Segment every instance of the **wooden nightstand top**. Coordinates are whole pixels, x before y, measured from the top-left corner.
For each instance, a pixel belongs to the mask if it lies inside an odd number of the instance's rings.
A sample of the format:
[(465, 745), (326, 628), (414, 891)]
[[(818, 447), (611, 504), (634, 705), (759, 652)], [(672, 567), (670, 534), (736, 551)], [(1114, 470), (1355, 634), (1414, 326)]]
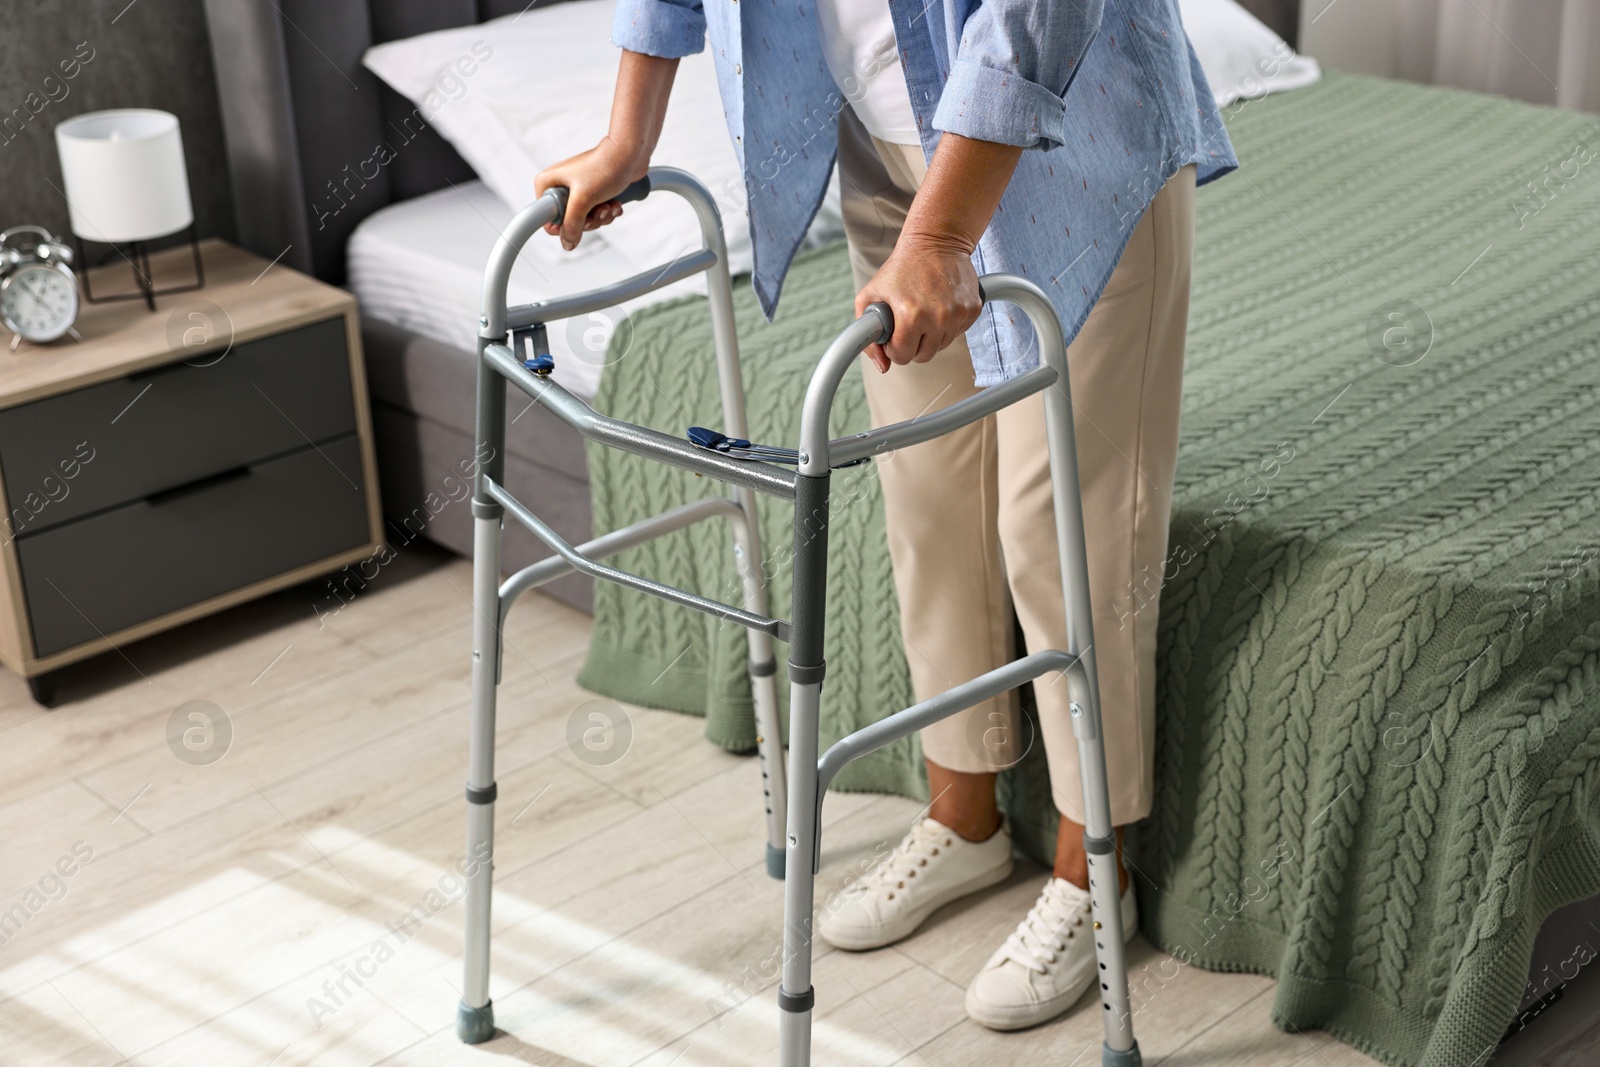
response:
[[(66, 339), (39, 347), (23, 341), (13, 353), (0, 344), (0, 409), (182, 359), (193, 359), (226, 347), (349, 311), (355, 302), (349, 293), (252, 254), (213, 237), (199, 243), (207, 281), (204, 288), (157, 298), (154, 313), (140, 299), (83, 305), (76, 327), (83, 342)], [(150, 259), (157, 285), (192, 278), (192, 259), (188, 245), (154, 254)], [(99, 293), (126, 292), (133, 284), (130, 266), (120, 261), (94, 270), (90, 284)]]

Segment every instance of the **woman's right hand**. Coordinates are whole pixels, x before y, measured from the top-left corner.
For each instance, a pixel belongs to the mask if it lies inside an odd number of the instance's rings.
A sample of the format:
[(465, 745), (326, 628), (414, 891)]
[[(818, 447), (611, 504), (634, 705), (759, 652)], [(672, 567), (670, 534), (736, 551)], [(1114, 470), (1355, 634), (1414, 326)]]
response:
[(614, 142), (609, 135), (593, 148), (556, 164), (540, 172), (535, 179), (535, 195), (542, 195), (552, 187), (564, 186), (569, 190), (565, 216), (559, 223), (553, 221), (544, 227), (545, 232), (560, 238), (563, 248), (570, 251), (578, 245), (582, 234), (608, 224), (622, 215), (624, 209), (616, 197), (631, 183), (645, 176), (649, 165), (648, 157), (639, 158), (640, 153), (628, 150)]

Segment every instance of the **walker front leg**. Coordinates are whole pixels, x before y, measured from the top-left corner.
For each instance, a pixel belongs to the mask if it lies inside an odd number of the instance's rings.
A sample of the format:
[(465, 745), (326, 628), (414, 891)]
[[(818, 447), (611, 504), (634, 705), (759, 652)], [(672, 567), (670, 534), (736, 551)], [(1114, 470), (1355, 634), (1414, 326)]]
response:
[(812, 928), (815, 885), (814, 859), (818, 849), (817, 722), (821, 682), (797, 682), (795, 666), (791, 661), (791, 718), (789, 811), (784, 882), (783, 966), (778, 996), (779, 1007), (780, 1067), (809, 1067), (812, 1017), (815, 995), (811, 982)]
[(497, 790), (494, 775), (497, 674), (502, 642), (498, 593), (501, 526), (500, 505), (475, 503), (472, 694), (467, 797), (467, 849), (464, 868), (466, 885), (463, 999), (458, 1010), (457, 1031), (462, 1042), (474, 1044), (490, 1040), (495, 1031), (489, 985), (494, 808)]
[(464, 979), (456, 1033), (464, 1043), (477, 1044), (488, 1040), (496, 1033), (489, 991), (491, 906), (493, 875), (494, 804), (497, 792), (495, 776), (496, 700), (503, 646), (499, 592), (503, 508), (488, 492), (489, 484), (503, 477), (505, 379), (490, 370), (482, 358), (489, 341), (486, 337), (479, 344), (475, 458), (479, 465), (475, 475), (472, 508), (474, 527), (471, 705), (467, 799), (467, 851), (461, 867), (466, 884), (464, 907)]
[(819, 708), (825, 668), (823, 650), (825, 607), (829, 475), (824, 471), (815, 475), (801, 474), (796, 480), (792, 626), (790, 648), (790, 770), (785, 882), (782, 979), (779, 990), (780, 1067), (809, 1067), (814, 990), (811, 982), (813, 905), (819, 852), (820, 802), (818, 783)]

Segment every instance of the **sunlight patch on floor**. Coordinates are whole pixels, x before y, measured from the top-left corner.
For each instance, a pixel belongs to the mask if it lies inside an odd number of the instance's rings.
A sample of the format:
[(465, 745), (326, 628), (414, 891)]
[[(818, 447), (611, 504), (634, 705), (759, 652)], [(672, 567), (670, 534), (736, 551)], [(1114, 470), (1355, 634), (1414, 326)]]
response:
[[(0, 973), (0, 988), (28, 991), (10, 1004), (29, 1015), (28, 1026), (58, 1033), (88, 1030), (87, 1042), (105, 1049), (83, 1063), (135, 1058), (140, 1064), (191, 1063), (256, 1065), (372, 1063), (452, 1023), (460, 984), (463, 879), (450, 867), (440, 867), (337, 826), (323, 826), (314, 836), (326, 858), (276, 879), (236, 866), (11, 962)], [(743, 1000), (730, 997), (725, 978), (503, 890), (496, 891), (494, 963), (502, 973), (537, 976), (519, 989), (498, 979), (493, 988), (499, 1019), (517, 1038), (585, 1064), (634, 1063), (694, 1030), (692, 1061), (747, 1062), (753, 1047), (777, 1046), (777, 1011), (771, 987)], [(904, 1046), (823, 1019), (816, 1021), (816, 1046), (843, 1067), (876, 1067), (904, 1056)], [(776, 940), (782, 917), (774, 908), (768, 924)], [(710, 1027), (718, 1008), (737, 1003)]]

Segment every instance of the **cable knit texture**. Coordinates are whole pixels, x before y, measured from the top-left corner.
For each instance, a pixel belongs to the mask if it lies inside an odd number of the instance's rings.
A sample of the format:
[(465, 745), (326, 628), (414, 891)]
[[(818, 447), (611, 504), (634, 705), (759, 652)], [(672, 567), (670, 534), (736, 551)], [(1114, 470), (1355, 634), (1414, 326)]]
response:
[[(1442, 89), (1330, 74), (1321, 85), (1236, 106), (1228, 126), (1242, 162), (1240, 178), (1201, 189), (1180, 463), (1168, 566), (1130, 588), (1123, 611), (1161, 611), (1155, 806), (1135, 853), (1146, 934), (1179, 957), (1207, 967), (1275, 976), (1275, 1020), (1299, 1029), (1324, 1028), (1387, 1063), (1441, 1067), (1483, 1062), (1516, 1011), (1537, 926), (1559, 904), (1600, 893), (1600, 260), (1600, 123), (1588, 117)], [(736, 751), (754, 746), (742, 631), (675, 607), (602, 585), (584, 685), (624, 700), (707, 715), (707, 736)], [(910, 701), (876, 483), (870, 467), (835, 473), (823, 744)], [(738, 296), (754, 437), (793, 443), (803, 385), (824, 343), (850, 318), (849, 270), (837, 247), (802, 257), (777, 324), (765, 327), (747, 290)], [(679, 433), (690, 423), (717, 425), (715, 381), (703, 308), (690, 302), (640, 313), (630, 349), (605, 374), (599, 402), (610, 412)], [(612, 452), (591, 454), (597, 529), (617, 527), (718, 487)], [(738, 599), (725, 530), (710, 524), (620, 556), (620, 565), (690, 588)], [(1001, 781), (1018, 843), (1047, 858), (1055, 821), (1038, 751)], [(926, 795), (915, 738), (850, 766), (839, 786)], [(775, 605), (787, 605), (791, 532), (781, 506), (763, 501), (762, 528)], [(851, 376), (840, 396), (836, 433), (867, 425), (860, 384)]]

